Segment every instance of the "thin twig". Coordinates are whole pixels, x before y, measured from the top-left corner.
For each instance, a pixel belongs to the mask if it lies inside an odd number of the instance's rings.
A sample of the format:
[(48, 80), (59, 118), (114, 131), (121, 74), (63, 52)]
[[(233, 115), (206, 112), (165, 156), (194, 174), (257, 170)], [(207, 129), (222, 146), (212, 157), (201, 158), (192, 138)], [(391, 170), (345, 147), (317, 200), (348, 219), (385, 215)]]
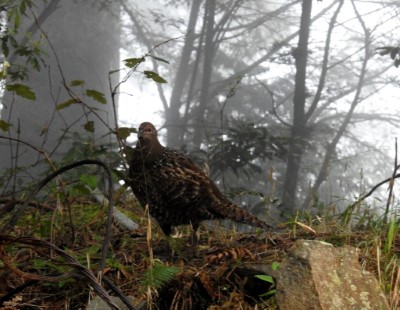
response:
[(102, 255), (99, 270), (103, 270), (105, 266), (105, 260), (108, 252), (110, 240), (110, 234), (112, 222), (113, 206), (112, 187), (113, 183), (110, 168), (106, 164), (99, 160), (85, 159), (62, 167), (55, 171), (39, 182), (26, 200), (24, 204), (18, 209), (16, 211), (11, 218), (6, 224), (0, 231), (0, 235), (5, 235), (11, 231), (19, 220), (19, 218), (30, 202), (43, 187), (53, 179), (59, 175), (67, 171), (80, 166), (87, 165), (97, 165), (103, 168), (107, 175), (108, 187), (107, 198), (109, 202), (109, 209), (103, 246), (102, 247)]
[[(82, 277), (87, 280), (90, 285), (97, 294), (109, 305), (111, 309), (120, 309), (114, 302), (108, 293), (101, 285), (92, 271), (83, 265), (75, 258), (63, 250), (51, 243), (47, 241), (31, 237), (15, 237), (2, 235), (4, 236), (0, 236), (0, 256), (5, 265), (12, 271), (22, 277), (28, 279), (33, 280), (57, 282), (63, 279), (74, 277), (74, 278), (78, 278)], [(7, 259), (4, 244), (20, 243), (28, 247), (32, 250), (36, 251), (41, 248), (47, 249), (62, 257), (65, 262), (62, 263), (75, 269), (75, 272), (61, 273), (54, 275), (42, 275), (25, 272), (16, 267)]]
[(398, 169), (399, 169), (398, 162), (398, 156), (397, 137), (395, 140), (395, 152), (394, 169), (392, 174), (392, 178), (389, 184), (389, 193), (387, 201), (386, 208), (384, 215), (384, 223), (387, 223), (388, 216), (391, 202), (392, 202), (393, 193), (394, 181), (395, 180), (394, 177), (395, 176)]

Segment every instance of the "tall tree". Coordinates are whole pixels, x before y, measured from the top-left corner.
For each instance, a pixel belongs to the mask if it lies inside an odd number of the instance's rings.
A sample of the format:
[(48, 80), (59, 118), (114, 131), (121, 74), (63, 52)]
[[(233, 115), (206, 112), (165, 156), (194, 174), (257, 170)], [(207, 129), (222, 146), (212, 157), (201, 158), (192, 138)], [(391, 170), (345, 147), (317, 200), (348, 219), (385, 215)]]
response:
[[(331, 197), (343, 190), (342, 181), (350, 170), (354, 173), (360, 169), (363, 162), (358, 160), (350, 165), (337, 165), (331, 170), (333, 162), (347, 161), (344, 156), (358, 156), (359, 149), (366, 151), (372, 147), (353, 131), (364, 122), (370, 122), (374, 118), (382, 124), (399, 124), (399, 116), (385, 114), (377, 116), (374, 109), (350, 110), (351, 97), (357, 99), (357, 107), (362, 102), (372, 102), (376, 95), (385, 91), (385, 85), (390, 85), (390, 75), (377, 58), (370, 59), (365, 74), (361, 74), (365, 49), (374, 49), (374, 42), (390, 38), (391, 34), (383, 26), (396, 27), (389, 7), (379, 3), (370, 4), (358, 3), (361, 15), (382, 17), (375, 20), (365, 19), (366, 27), (371, 31), (370, 42), (366, 47), (365, 31), (356, 24), (357, 16), (350, 17), (352, 1), (338, 0), (318, 2), (311, 8), (311, 1), (293, 1), (280, 4), (267, 2), (231, 0), (215, 2), (214, 26), (207, 28), (207, 0), (197, 3), (161, 1), (164, 5), (176, 6), (174, 12), (182, 13), (172, 15), (156, 8), (139, 10), (135, 17), (140, 16), (141, 36), (136, 37), (140, 42), (144, 36), (154, 43), (147, 47), (157, 46), (157, 53), (170, 61), (170, 65), (161, 64), (160, 70), (170, 83), (163, 87), (164, 94), (171, 92), (170, 103), (160, 91), (160, 100), (163, 104), (168, 144), (175, 146), (188, 145), (187, 150), (202, 148), (196, 155), (210, 154), (210, 168), (218, 168), (217, 178), (225, 177), (215, 163), (233, 171), (226, 180), (232, 184), (265, 193), (266, 188), (275, 189), (273, 195), (284, 198), (285, 213), (292, 213), (295, 205), (301, 206), (306, 197), (318, 196), (322, 188), (331, 186)], [(269, 139), (275, 140), (275, 146), (290, 144), (287, 162), (274, 160), (280, 149), (269, 150)], [(156, 44), (172, 37), (181, 38), (161, 46)], [(203, 63), (209, 59), (205, 51), (212, 51), (212, 66)], [(261, 144), (269, 153), (270, 157), (259, 151)], [(349, 186), (355, 182), (354, 175), (347, 178)], [(374, 149), (374, 156), (384, 156), (383, 152)], [(205, 39), (208, 28), (212, 34)], [(175, 79), (168, 78), (168, 74), (174, 75)], [(361, 86), (363, 91), (355, 96)], [(330, 184), (328, 176), (334, 179)], [(266, 172), (270, 176), (266, 182)]]
[(306, 93), (306, 75), (308, 52), (308, 45), (310, 28), (312, 4), (312, 0), (303, 0), (298, 43), (297, 47), (293, 52), (296, 66), (295, 87), (293, 101), (293, 118), (290, 137), (291, 141), (290, 145), (286, 173), (283, 188), (283, 212), (292, 213), (295, 205), (295, 200), (299, 170), (304, 149), (304, 143), (306, 139), (307, 130), (306, 121), (306, 106), (305, 106), (307, 94)]
[(196, 113), (197, 115), (194, 125), (194, 134), (193, 141), (194, 145), (199, 146), (201, 144), (204, 132), (204, 116), (209, 98), (209, 90), (211, 82), (214, 59), (216, 45), (215, 44), (215, 15), (216, 5), (215, 0), (207, 0), (205, 6), (204, 23), (205, 31), (204, 50), (202, 54), (203, 59), (203, 67), (199, 102)]
[(168, 130), (167, 142), (169, 146), (178, 147), (180, 142), (179, 142), (184, 126), (179, 111), (183, 103), (182, 104), (183, 93), (189, 81), (188, 79), (190, 68), (191, 57), (194, 51), (194, 42), (196, 37), (195, 30), (200, 11), (201, 0), (197, 1), (193, 1), (191, 5), (190, 15), (186, 32), (185, 40), (182, 49), (181, 55), (179, 59), (178, 68), (175, 75), (174, 84), (171, 94), (170, 103), (165, 112), (166, 122)]
[[(365, 84), (365, 80), (367, 69), (367, 65), (372, 55), (370, 51), (371, 43), (370, 31), (369, 31), (364, 22), (353, 1), (351, 1), (356, 15), (364, 34), (364, 55), (361, 64), (358, 81), (350, 107), (332, 140), (328, 143), (322, 163), (319, 172), (313, 185), (310, 190), (310, 191), (303, 207), (306, 207), (317, 193), (319, 188), (324, 180), (327, 178), (327, 172), (329, 164), (334, 155), (336, 149), (340, 140), (351, 122), (356, 108), (360, 102), (362, 89)], [(320, 88), (324, 87), (324, 81), (323, 81), (327, 64), (329, 45), (331, 29), (344, 2), (344, 0), (342, 0), (339, 5), (337, 10), (331, 22), (330, 28), (328, 32), (324, 61), (320, 83)], [(312, 112), (311, 108), (308, 112)], [(321, 93), (318, 91), (317, 95)]]
[[(27, 46), (41, 48), (43, 62), (39, 71), (30, 71), (24, 81), (7, 81), (8, 85), (26, 85), (36, 94), (36, 101), (21, 97), (13, 87), (8, 87), (2, 102), (1, 119), (11, 125), (7, 136), (15, 140), (0, 139), (0, 146), (2, 155), (0, 164), (1, 172), (18, 172), (2, 186), (2, 190), (19, 180), (34, 181), (43, 170), (45, 158), (32, 147), (36, 147), (57, 162), (61, 161), (74, 145), (80, 147), (97, 143), (110, 143), (109, 126), (113, 128), (114, 115), (111, 103), (107, 96), (109, 94), (108, 73), (119, 66), (119, 10), (118, 5), (101, 1), (83, 1), (51, 0), (37, 3), (20, 16), (22, 21), (15, 39), (27, 42)], [(11, 69), (25, 65), (25, 54), (19, 49), (11, 49), (10, 55)]]

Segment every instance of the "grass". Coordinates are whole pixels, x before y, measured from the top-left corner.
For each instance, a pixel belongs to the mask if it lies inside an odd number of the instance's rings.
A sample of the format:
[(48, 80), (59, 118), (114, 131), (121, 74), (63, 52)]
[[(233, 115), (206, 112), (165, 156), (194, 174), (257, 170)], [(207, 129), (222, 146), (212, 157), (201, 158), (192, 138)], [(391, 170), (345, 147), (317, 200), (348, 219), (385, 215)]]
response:
[[(267, 264), (280, 262), (293, 239), (308, 238), (326, 241), (336, 246), (351, 245), (360, 249), (360, 262), (363, 267), (374, 274), (383, 288), (392, 309), (399, 309), (400, 273), (400, 243), (397, 218), (392, 218), (389, 223), (370, 219), (363, 223), (363, 227), (351, 226), (336, 215), (314, 216), (307, 214), (298, 214), (279, 237), (282, 242), (274, 245), (261, 235), (242, 234), (224, 229), (216, 224), (212, 230), (202, 228), (200, 232), (200, 244), (198, 248), (198, 256), (194, 256), (187, 242), (190, 235), (190, 227), (179, 227), (180, 237), (169, 243), (177, 255), (171, 261), (165, 251), (166, 239), (155, 224), (148, 220), (143, 210), (133, 203), (128, 205), (122, 197), (118, 207), (133, 217), (143, 219), (136, 237), (131, 237), (131, 233), (114, 227), (110, 250), (103, 273), (125, 296), (133, 296), (135, 300), (148, 302), (162, 309), (165, 304), (173, 305), (176, 309), (199, 305), (206, 307), (224, 307), (234, 303), (244, 308), (277, 309), (273, 298), (259, 298), (247, 290), (236, 273), (245, 263), (260, 262)], [(34, 283), (8, 300), (8, 306), (22, 308), (32, 306), (42, 309), (56, 308), (69, 309), (83, 307), (93, 295), (93, 291), (80, 273), (84, 270), (67, 261), (69, 256), (89, 270), (96, 271), (99, 266), (107, 212), (105, 208), (88, 199), (74, 197), (70, 203), (57, 204), (50, 199), (46, 204), (53, 207), (45, 210), (32, 207), (25, 212), (15, 229), (14, 237), (31, 236), (48, 241), (64, 251), (67, 256), (61, 255), (56, 251), (15, 242), (4, 245), (0, 256), (9, 261), (17, 269), (11, 270), (0, 261), (0, 296), (33, 279)], [(58, 281), (36, 281), (33, 275), (39, 275), (47, 280), (57, 275), (68, 275)], [(269, 291), (266, 285), (264, 292)]]

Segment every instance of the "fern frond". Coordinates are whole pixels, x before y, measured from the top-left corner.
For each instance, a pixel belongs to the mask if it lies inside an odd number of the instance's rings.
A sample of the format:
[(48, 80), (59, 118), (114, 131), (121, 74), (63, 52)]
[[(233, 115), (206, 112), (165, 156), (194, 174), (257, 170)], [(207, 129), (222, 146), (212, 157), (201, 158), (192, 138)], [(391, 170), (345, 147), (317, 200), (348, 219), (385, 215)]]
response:
[(153, 287), (157, 289), (161, 287), (166, 283), (175, 277), (176, 274), (182, 270), (178, 267), (174, 266), (166, 266), (159, 262), (155, 261), (153, 266), (144, 273), (140, 283), (143, 286), (149, 286)]

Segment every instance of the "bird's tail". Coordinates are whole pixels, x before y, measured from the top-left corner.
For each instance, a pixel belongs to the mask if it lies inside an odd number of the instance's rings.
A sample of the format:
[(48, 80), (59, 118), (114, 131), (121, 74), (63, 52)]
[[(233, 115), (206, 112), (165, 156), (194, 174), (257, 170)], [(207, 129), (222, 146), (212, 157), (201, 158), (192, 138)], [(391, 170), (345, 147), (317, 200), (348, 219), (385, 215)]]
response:
[(256, 227), (262, 228), (264, 230), (270, 230), (272, 227), (251, 214), (246, 210), (239, 207), (232, 203), (227, 206), (223, 208), (226, 214), (222, 215), (227, 218), (236, 222), (237, 222), (250, 225)]

